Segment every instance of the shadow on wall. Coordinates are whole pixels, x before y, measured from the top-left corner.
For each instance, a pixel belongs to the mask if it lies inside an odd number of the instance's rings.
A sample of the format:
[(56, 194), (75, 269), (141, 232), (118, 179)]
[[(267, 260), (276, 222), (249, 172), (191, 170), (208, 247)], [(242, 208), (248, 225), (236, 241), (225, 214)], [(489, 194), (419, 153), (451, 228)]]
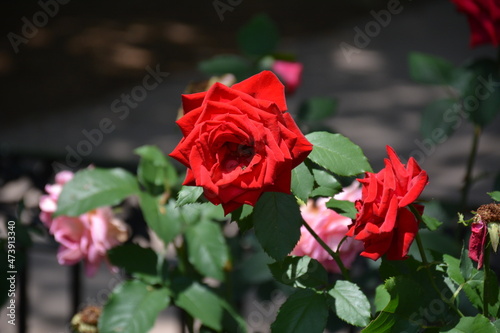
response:
[[(240, 25), (256, 13), (266, 12), (276, 21), (282, 33), (287, 36), (303, 34), (334, 28), (357, 14), (363, 14), (374, 8), (374, 2), (365, 0), (347, 1), (314, 0), (306, 4), (281, 1), (266, 1), (222, 0), (186, 2), (144, 1), (100, 2), (92, 0), (83, 3), (69, 0), (50, 0), (43, 2), (12, 2), (4, 4), (1, 33), (5, 38), (0, 39), (0, 86), (4, 97), (0, 102), (4, 125), (26, 116), (41, 117), (50, 112), (101, 97), (113, 90), (124, 88), (141, 78), (146, 67), (159, 64), (164, 71), (174, 72), (193, 67), (198, 61), (219, 53), (228, 53), (234, 51), (235, 32)], [(385, 1), (378, 1), (380, 9), (386, 6)]]

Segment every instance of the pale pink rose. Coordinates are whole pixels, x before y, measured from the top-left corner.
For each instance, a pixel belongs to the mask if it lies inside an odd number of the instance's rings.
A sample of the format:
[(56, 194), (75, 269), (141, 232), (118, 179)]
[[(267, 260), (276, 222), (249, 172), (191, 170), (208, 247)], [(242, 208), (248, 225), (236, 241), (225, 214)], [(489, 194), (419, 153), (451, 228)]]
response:
[(74, 175), (72, 171), (62, 171), (57, 173), (55, 177), (55, 184), (47, 184), (45, 187), (45, 191), (49, 194), (41, 196), (39, 203), (39, 207), (41, 211), (39, 217), (42, 222), (49, 228), (50, 228), (52, 221), (52, 214), (56, 211), (57, 207), (57, 201), (59, 196), (62, 191), (63, 185), (72, 179)]
[[(347, 232), (352, 220), (337, 213), (333, 210), (326, 207), (326, 204), (331, 198), (320, 198), (315, 201), (310, 199), (307, 204), (301, 206), (301, 213), (303, 218), (326, 244), (335, 251)], [(336, 273), (340, 273), (340, 269), (333, 259), (318, 243), (304, 227), (302, 227), (300, 240), (290, 255), (303, 256), (305, 255), (317, 260), (324, 266), (327, 271)], [(354, 260), (363, 249), (363, 243), (352, 238), (347, 238), (342, 244), (340, 250), (340, 257), (344, 265), (349, 268)], [(347, 200), (353, 202), (361, 198), (361, 189), (358, 182), (356, 181), (349, 186), (344, 188), (342, 192), (333, 197), (338, 200)]]
[(102, 261), (109, 264), (106, 251), (126, 241), (128, 237), (128, 230), (125, 223), (115, 217), (112, 211), (111, 207), (101, 207), (76, 217), (63, 216), (51, 217), (57, 208), (57, 201), (62, 189), (63, 185), (72, 178), (73, 174), (65, 173), (63, 174), (59, 173), (56, 177), (56, 184), (46, 186), (46, 190), (49, 194), (40, 198), (40, 207), (42, 210), (40, 217), (49, 229), (49, 231), (60, 245), (57, 256), (59, 264), (64, 265), (73, 265), (84, 259), (85, 263), (86, 276), (91, 276), (95, 274)]
[(293, 94), (300, 84), (303, 69), (303, 65), (298, 62), (285, 61), (281, 60), (276, 60), (271, 67), (271, 69), (280, 79), (285, 86), (287, 94)]

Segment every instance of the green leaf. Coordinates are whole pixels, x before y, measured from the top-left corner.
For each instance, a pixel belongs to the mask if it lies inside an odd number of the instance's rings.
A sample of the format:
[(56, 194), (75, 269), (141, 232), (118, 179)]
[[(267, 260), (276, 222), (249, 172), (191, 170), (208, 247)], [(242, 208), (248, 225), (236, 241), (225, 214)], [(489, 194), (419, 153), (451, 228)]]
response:
[(224, 281), (224, 267), (226, 267), (229, 261), (229, 250), (220, 227), (216, 223), (205, 220), (201, 220), (200, 222), (190, 226), (185, 233), (188, 250), (188, 260), (196, 269), (199, 272), (206, 276), (214, 278), (220, 281)]
[(383, 310), (389, 304), (390, 300), (390, 295), (383, 284), (377, 287), (375, 291), (375, 296), (374, 303), (376, 312), (379, 312)]
[(474, 73), (467, 89), (462, 96), (465, 111), (470, 115), (472, 121), (479, 126), (484, 127), (491, 123), (500, 112), (500, 85), (496, 60), (487, 58), (477, 59), (466, 67), (469, 70)]
[[(428, 259), (436, 261), (441, 261), (442, 254), (449, 254), (456, 257), (460, 256), (460, 248), (456, 239), (452, 237), (448, 234), (443, 232), (439, 232), (431, 231), (425, 228), (419, 230), (422, 241), (425, 245), (424, 249)], [(416, 242), (413, 242), (409, 254), (415, 257), (420, 257), (419, 251)]]
[(250, 250), (253, 252), (249, 255), (242, 258), (242, 260), (235, 262), (235, 270), (236, 276), (235, 280), (244, 283), (256, 285), (259, 285), (273, 280), (273, 277), (267, 265), (274, 261), (274, 260), (267, 255), (258, 244)]
[(335, 307), (331, 306), (339, 318), (352, 325), (359, 326), (367, 326), (370, 320), (370, 304), (367, 298), (357, 285), (351, 282), (342, 280), (338, 280), (333, 288), (327, 293), (336, 300), (334, 301)]
[(450, 121), (450, 110), (455, 110), (459, 103), (454, 99), (448, 98), (446, 99), (441, 99), (433, 102), (425, 108), (422, 114), (420, 129), (421, 134), (424, 140), (430, 141), (436, 144), (443, 143), (454, 131), (458, 126), (456, 121)]
[(171, 202), (166, 205), (161, 205), (158, 199), (147, 193), (141, 193), (140, 198), (140, 206), (144, 217), (148, 225), (165, 244), (165, 245), (173, 241), (175, 237), (181, 233), (182, 229), (181, 221), (177, 207)]
[(77, 172), (72, 180), (64, 185), (62, 192), (59, 198), (55, 215), (78, 216), (101, 206), (114, 205), (118, 204), (125, 198), (140, 192), (136, 178), (130, 173), (121, 168), (105, 169), (96, 168), (94, 169), (85, 169)]
[(488, 304), (488, 310), (491, 317), (498, 317), (499, 312), (500, 308), (500, 295), (499, 284), (498, 279), (494, 271), (489, 269), (484, 273), (489, 275), (484, 284), (484, 288), (483, 295)]
[(409, 275), (413, 274), (418, 271), (420, 271), (420, 266), (422, 264), (411, 256), (406, 259), (407, 260), (401, 261), (397, 260), (388, 260), (383, 257), (379, 269), (381, 279), (385, 281), (386, 280), (392, 277), (395, 277), (399, 275)]
[(323, 197), (331, 197), (338, 193), (342, 190), (342, 186), (334, 176), (327, 172), (323, 170), (313, 169), (313, 174), (316, 184), (317, 182), (318, 187), (314, 189), (310, 195), (310, 197), (322, 196)]
[(355, 207), (354, 202), (349, 201), (345, 200), (339, 200), (332, 198), (325, 204), (328, 208), (332, 209), (339, 214), (345, 216), (349, 218), (354, 219), (357, 213), (357, 209)]
[(170, 302), (170, 294), (167, 288), (154, 288), (137, 280), (125, 282), (113, 291), (104, 307), (98, 323), (99, 332), (141, 333), (148, 332), (153, 326), (160, 311), (166, 308)]
[(469, 69), (465, 67), (456, 67), (453, 72), (452, 75), (452, 79), (451, 86), (455, 88), (461, 95), (465, 95), (467, 92), (468, 87), (470, 83), (474, 78), (475, 80), (475, 76), (474, 72)]
[(499, 319), (495, 321), (494, 320), (493, 324), (495, 328), (497, 331), (498, 332), (500, 332), (500, 319)]
[(176, 184), (178, 176), (176, 171), (172, 164), (167, 159), (165, 155), (155, 146), (143, 146), (134, 150), (135, 153), (142, 157), (139, 163), (137, 174), (139, 181), (153, 194), (157, 194), (162, 193)]
[(295, 195), (300, 199), (306, 203), (312, 191), (314, 184), (314, 178), (311, 172), (304, 163), (302, 163), (292, 170), (292, 182), (291, 186), (292, 192)]
[(322, 167), (335, 174), (343, 176), (352, 176), (357, 175), (366, 171), (371, 171), (371, 168), (361, 149), (347, 138), (339, 134), (333, 134), (326, 132), (312, 132), (305, 137), (313, 144), (313, 149), (308, 158)]
[(500, 223), (498, 222), (490, 222), (486, 225), (488, 226), (488, 234), (491, 242), (492, 248), (496, 254), (498, 248), (500, 231)]
[(279, 33), (275, 24), (267, 14), (261, 14), (254, 17), (238, 31), (237, 41), (239, 46), (243, 53), (252, 56), (262, 56), (273, 53), (279, 41)]
[(438, 229), (443, 223), (435, 218), (432, 217), (427, 215), (423, 215), (422, 217), (423, 221), (428, 229), (432, 231), (434, 231)]
[[(386, 303), (384, 307), (375, 319), (369, 323), (369, 324), (366, 328), (361, 331), (365, 333), (393, 332), (392, 329), (398, 320), (395, 312), (399, 304), (399, 297), (392, 298), (387, 290), (387, 286), (393, 286), (395, 278), (391, 277), (392, 278), (387, 279), (384, 285), (377, 287), (376, 292), (377, 292), (376, 297), (375, 303), (378, 312), (379, 307)], [(387, 301), (387, 294), (390, 297)], [(380, 291), (383, 289), (385, 291)]]
[(197, 202), (200, 197), (203, 193), (203, 189), (202, 187), (194, 186), (182, 186), (182, 187), (178, 194), (177, 204), (177, 208), (178, 207)]
[(460, 260), (449, 255), (445, 254), (444, 256), (443, 254), (443, 260), (446, 265), (446, 272), (450, 279), (459, 285), (460, 285), (465, 282), (465, 280), (461, 273), (460, 268)]
[(238, 312), (234, 307), (225, 300), (223, 299), (219, 299), (221, 306), (234, 320), (237, 326), (237, 332), (240, 333), (246, 333), (247, 331), (247, 324), (245, 320)]
[(127, 273), (131, 274), (138, 273), (153, 276), (157, 276), (157, 266), (158, 256), (151, 248), (144, 248), (136, 244), (129, 243), (115, 247), (107, 251), (108, 257), (112, 265), (123, 268)]
[(328, 278), (327, 273), (323, 266), (316, 260), (306, 256), (301, 257), (295, 256), (287, 256), (284, 260), (273, 263), (269, 265), (271, 272), (276, 280), (284, 284), (299, 288), (305, 288), (310, 287), (319, 289), (328, 284)]
[(210, 59), (199, 62), (198, 66), (199, 70), (207, 75), (212, 76), (220, 76), (225, 74), (232, 73), (238, 80), (242, 80), (246, 78), (252, 74), (252, 67), (249, 61), (241, 56), (233, 55), (217, 55)]
[(410, 77), (415, 81), (426, 84), (436, 84), (443, 85), (452, 84), (454, 76), (453, 72), (454, 70), (454, 65), (448, 61), (442, 58), (422, 53), (412, 52), (409, 56)]
[(452, 329), (443, 333), (473, 333), (471, 332), (478, 333), (496, 333), (497, 331), (494, 326), (487, 318), (480, 314), (475, 317), (462, 317), (457, 325)]
[(278, 261), (283, 259), (287, 254), (291, 252), (297, 243), (300, 237), (300, 228), (302, 224), (302, 219), (298, 204), (292, 195), (276, 192), (266, 192), (260, 198), (254, 208), (253, 218), (256, 237), (259, 241), (265, 252)]
[(363, 333), (373, 333), (388, 332), (392, 332), (392, 328), (393, 328), (396, 322), (396, 317), (391, 313), (386, 312), (382, 312), (374, 319), (376, 320), (371, 321), (368, 326), (361, 331)]
[(302, 103), (299, 109), (298, 115), (298, 119), (304, 121), (311, 122), (315, 122), (322, 121), (334, 115), (338, 105), (338, 100), (333, 98), (325, 97), (314, 97), (306, 100)]
[(224, 309), (220, 298), (209, 289), (203, 285), (202, 285), (197, 282), (194, 282), (187, 286), (184, 286), (179, 290), (175, 300), (175, 304), (189, 313), (192, 317), (200, 320), (205, 325), (217, 331), (221, 331), (221, 322)]
[(479, 309), (483, 310), (483, 291), (484, 271), (476, 271), (476, 273), (466, 280), (466, 283), (462, 285), (463, 290), (469, 300), (473, 305)]
[(474, 269), (473, 264), (471, 260), (468, 255), (469, 251), (464, 247), (463, 247), (460, 260), (460, 271), (465, 280), (470, 280), (471, 278), (477, 270)]
[(445, 282), (445, 277), (442, 272), (433, 268), (425, 269), (420, 262), (410, 257), (404, 261), (391, 261), (383, 258), (380, 269), (382, 277), (385, 281), (385, 287), (390, 295), (389, 303), (374, 321), (367, 332), (379, 332), (375, 328), (379, 326), (390, 326), (389, 332), (421, 332), (425, 327), (445, 326), (458, 321), (458, 316), (455, 312), (450, 310), (448, 305), (442, 299), (436, 289), (449, 300), (453, 293)]
[(500, 191), (495, 191), (493, 192), (488, 192), (488, 195), (494, 200), (498, 202), (500, 202)]
[(241, 233), (244, 233), (248, 231), (253, 228), (253, 217), (252, 215), (253, 211), (253, 207), (249, 205), (244, 205), (239, 208), (231, 213), (232, 219), (237, 222), (239, 229)]
[(285, 302), (280, 308), (276, 319), (271, 328), (271, 332), (276, 333), (301, 333), (305, 332), (312, 333), (322, 333), (326, 325), (328, 314), (328, 308), (324, 295), (315, 293), (312, 289), (302, 289), (289, 296)]

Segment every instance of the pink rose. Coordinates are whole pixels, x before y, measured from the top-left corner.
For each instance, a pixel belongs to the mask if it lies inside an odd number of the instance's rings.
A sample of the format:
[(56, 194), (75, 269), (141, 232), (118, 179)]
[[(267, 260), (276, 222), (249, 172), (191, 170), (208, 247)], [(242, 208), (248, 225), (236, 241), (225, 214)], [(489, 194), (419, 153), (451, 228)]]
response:
[(56, 184), (46, 186), (46, 190), (49, 194), (41, 197), (39, 205), (41, 210), (40, 218), (49, 229), (49, 231), (60, 245), (57, 256), (59, 264), (64, 265), (73, 265), (84, 259), (86, 274), (88, 276), (93, 276), (103, 261), (107, 263), (107, 250), (112, 248), (126, 241), (128, 237), (128, 230), (124, 222), (114, 217), (111, 207), (101, 207), (76, 217), (64, 216), (59, 216), (53, 219), (53, 213), (56, 211), (58, 198), (65, 183), (72, 179), (73, 175), (71, 172), (64, 171), (56, 175)]
[(57, 201), (59, 196), (62, 191), (63, 185), (72, 179), (74, 175), (72, 171), (62, 171), (55, 175), (56, 184), (48, 184), (45, 186), (45, 190), (48, 194), (41, 197), (39, 204), (41, 211), (40, 215), (40, 219), (49, 229), (52, 222), (52, 214), (56, 211), (57, 207)]
[[(301, 206), (302, 217), (329, 247), (336, 251), (340, 242), (345, 236), (352, 221), (350, 218), (341, 215), (333, 210), (326, 207), (326, 204), (331, 198), (320, 198), (315, 201), (310, 199), (306, 205)], [(306, 255), (319, 261), (329, 272), (340, 273), (340, 269), (328, 253), (324, 250), (303, 226), (301, 229), (301, 238), (291, 254), (298, 256), (302, 256)], [(339, 253), (344, 265), (349, 268), (354, 260), (362, 250), (363, 246), (362, 242), (349, 238), (344, 241), (341, 247)], [(338, 200), (347, 200), (353, 202), (361, 198), (361, 189), (358, 182), (352, 182), (354, 183), (347, 187), (341, 192), (333, 197)]]
[(303, 65), (298, 62), (294, 62), (279, 60), (275, 60), (271, 68), (271, 69), (281, 80), (284, 83), (287, 93), (293, 94), (300, 84), (302, 75)]

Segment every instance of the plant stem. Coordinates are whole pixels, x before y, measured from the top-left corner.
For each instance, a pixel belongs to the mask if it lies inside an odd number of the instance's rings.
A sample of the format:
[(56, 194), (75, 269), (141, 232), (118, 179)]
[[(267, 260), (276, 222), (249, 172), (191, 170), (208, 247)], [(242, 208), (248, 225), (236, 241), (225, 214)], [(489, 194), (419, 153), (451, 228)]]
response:
[[(422, 262), (427, 266), (428, 263), (425, 252), (419, 233), (417, 232), (416, 236), (416, 240), (421, 258)], [(423, 219), (421, 215), (418, 211), (413, 205), (408, 206), (410, 210), (416, 218), (418, 220), (419, 224), (423, 224), (424, 223)]]
[(483, 291), (483, 315), (488, 318), (489, 318), (489, 314), (488, 303), (489, 296), (487, 292), (488, 288), (487, 285), (489, 284), (488, 277), (490, 269), (490, 249), (489, 242), (487, 242), (487, 243), (484, 247), (483, 252), (484, 250), (483, 265), (484, 269)]
[[(417, 232), (415, 239), (418, 247), (422, 262), (423, 263), (430, 282), (433, 288), (443, 301), (461, 317), (465, 317), (464, 316), (454, 303), (445, 297), (441, 292), (437, 286), (432, 274), (428, 261), (426, 257), (425, 250), (419, 233)], [(420, 223), (424, 223), (421, 215), (418, 211), (413, 205), (409, 205), (408, 207)]]
[(308, 223), (303, 220), (302, 223), (304, 226), (315, 239), (335, 261), (339, 267), (344, 278), (345, 279), (349, 281), (351, 280), (350, 277), (349, 272), (344, 265), (341, 259), (339, 254), (333, 251), (319, 236), (309, 225)]
[(472, 184), (472, 174), (475, 161), (477, 154), (480, 136), (481, 136), (482, 130), (481, 126), (475, 124), (474, 129), (473, 140), (467, 163), (466, 173), (464, 178), (464, 182), (463, 186), (461, 190), (461, 196), (460, 207), (463, 211), (467, 209), (467, 204), (469, 191)]

